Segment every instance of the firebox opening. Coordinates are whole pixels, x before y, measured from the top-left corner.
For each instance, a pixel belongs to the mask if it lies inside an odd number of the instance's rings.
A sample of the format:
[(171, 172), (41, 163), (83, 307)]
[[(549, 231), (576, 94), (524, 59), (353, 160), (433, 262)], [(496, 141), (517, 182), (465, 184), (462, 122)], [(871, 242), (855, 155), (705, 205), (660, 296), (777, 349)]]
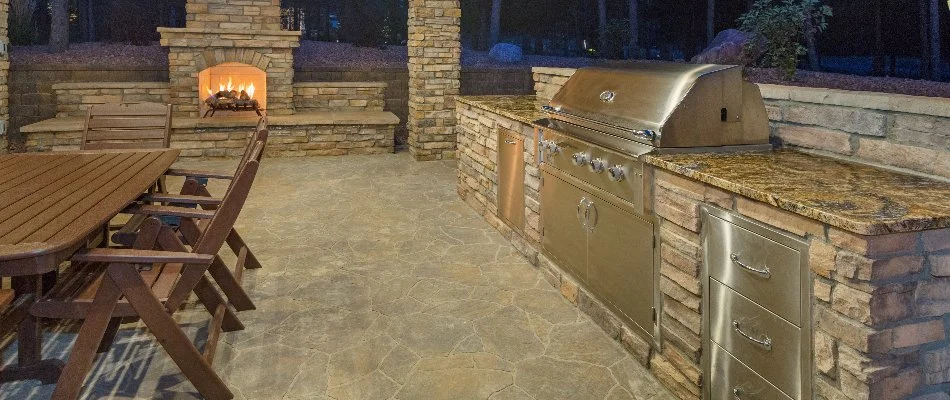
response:
[(239, 116), (254, 115), (257, 110), (263, 112), (266, 108), (267, 99), (266, 92), (266, 73), (262, 70), (250, 65), (234, 62), (227, 62), (205, 69), (199, 73), (198, 80), (200, 112), (202, 116)]

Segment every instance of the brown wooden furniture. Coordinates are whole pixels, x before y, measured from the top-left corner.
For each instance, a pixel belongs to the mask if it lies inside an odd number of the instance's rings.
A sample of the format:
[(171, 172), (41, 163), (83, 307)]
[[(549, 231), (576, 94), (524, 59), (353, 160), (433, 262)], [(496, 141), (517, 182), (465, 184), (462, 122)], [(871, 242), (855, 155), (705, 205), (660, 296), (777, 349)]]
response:
[[(217, 210), (208, 215), (193, 215), (194, 209), (174, 210), (181, 207), (165, 207), (161, 214), (206, 219), (205, 224), (190, 250), (179, 238), (178, 233), (154, 217), (148, 219), (139, 231), (132, 249), (101, 248), (91, 249), (72, 257), (73, 265), (49, 294), (31, 307), (31, 314), (37, 317), (84, 320), (76, 341), (53, 395), (54, 400), (76, 399), (97, 353), (108, 349), (121, 317), (140, 317), (166, 351), (203, 396), (209, 399), (229, 399), (234, 396), (211, 367), (218, 338), (222, 328), (229, 331), (243, 328), (224, 300), (205, 276), (217, 253), (223, 245), (245, 202), (259, 166), (254, 153), (239, 172)], [(193, 291), (212, 315), (208, 341), (204, 353), (200, 353), (171, 316)], [(263, 143), (254, 148), (260, 152)]]
[(132, 104), (105, 104), (92, 106), (88, 109), (81, 146), (82, 150), (124, 149), (168, 148), (170, 144), (171, 112), (171, 105), (156, 103), (136, 103)]
[(79, 249), (87, 246), (88, 239), (101, 233), (102, 226), (154, 184), (177, 158), (180, 150), (142, 150), (136, 151), (35, 153), (0, 155), (0, 276), (11, 276), (16, 298), (0, 318), (0, 330), (16, 328), (18, 335), (18, 364), (0, 370), (0, 382), (27, 379), (38, 379), (44, 382), (55, 382), (60, 364), (58, 360), (42, 361), (40, 349), (41, 341), (40, 327), (35, 318), (27, 316), (29, 307), (43, 291), (43, 274), (55, 273), (57, 266)]
[[(268, 138), (267, 121), (265, 116), (259, 122), (256, 133), (252, 135), (236, 171), (234, 175), (188, 170), (170, 170), (167, 174), (178, 174), (189, 177), (183, 185), (180, 194), (154, 193), (145, 194), (139, 199), (145, 202), (159, 202), (176, 206), (199, 207), (204, 210), (216, 210), (222, 200), (212, 197), (206, 186), (191, 178), (204, 178), (232, 180), (247, 162), (255, 158), (253, 153), (255, 143), (260, 143), (262, 147), (256, 158), (259, 163)], [(241, 311), (255, 309), (254, 303), (240, 285), (244, 268), (261, 268), (261, 265), (237, 231), (232, 228), (228, 234), (226, 242), (238, 259), (238, 265), (231, 273), (221, 258), (216, 256), (215, 260), (210, 269), (211, 274), (236, 310)], [(146, 214), (132, 216), (126, 225), (113, 235), (113, 242), (131, 246)], [(180, 231), (187, 243), (192, 244), (202, 229), (199, 221), (192, 219), (189, 221), (182, 221)], [(132, 209), (141, 212), (160, 213), (163, 208), (155, 206), (139, 206)]]

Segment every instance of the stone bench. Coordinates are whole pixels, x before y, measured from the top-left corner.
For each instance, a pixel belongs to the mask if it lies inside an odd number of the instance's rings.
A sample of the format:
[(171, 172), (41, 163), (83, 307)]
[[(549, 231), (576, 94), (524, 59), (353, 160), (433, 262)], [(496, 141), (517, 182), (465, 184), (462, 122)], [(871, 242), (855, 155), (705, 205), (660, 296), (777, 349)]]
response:
[[(280, 157), (392, 153), (394, 149), (394, 132), (400, 121), (394, 113), (381, 111), (326, 111), (322, 112), (309, 112), (269, 117), (270, 138), (266, 152), (268, 156)], [(174, 118), (172, 123), (171, 146), (182, 150), (181, 157), (198, 158), (240, 157), (243, 153), (248, 135), (252, 133), (258, 120), (256, 116), (206, 119), (196, 118)], [(84, 125), (84, 118), (70, 116), (49, 119), (22, 127), (19, 132), (25, 137), (26, 151), (54, 151), (75, 150), (79, 148)]]

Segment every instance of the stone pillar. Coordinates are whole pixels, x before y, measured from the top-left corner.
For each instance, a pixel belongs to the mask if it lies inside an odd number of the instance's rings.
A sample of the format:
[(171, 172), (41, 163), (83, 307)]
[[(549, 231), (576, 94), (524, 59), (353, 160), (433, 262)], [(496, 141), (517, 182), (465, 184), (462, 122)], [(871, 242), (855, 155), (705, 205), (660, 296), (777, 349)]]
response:
[(407, 123), (410, 152), (416, 160), (434, 160), (454, 158), (456, 149), (455, 118), (454, 101), (460, 90), (460, 57), (461, 53), (460, 36), (460, 22), (461, 12), (459, 0), (409, 0), (408, 42), (409, 98), (409, 113)]
[(2, 121), (3, 129), (0, 133), (0, 155), (6, 154), (8, 145), (9, 117), (9, 90), (8, 85), (10, 61), (8, 53), (9, 49), (8, 28), (9, 0), (0, 0), (0, 41), (6, 44), (7, 50), (0, 58), (0, 121)]

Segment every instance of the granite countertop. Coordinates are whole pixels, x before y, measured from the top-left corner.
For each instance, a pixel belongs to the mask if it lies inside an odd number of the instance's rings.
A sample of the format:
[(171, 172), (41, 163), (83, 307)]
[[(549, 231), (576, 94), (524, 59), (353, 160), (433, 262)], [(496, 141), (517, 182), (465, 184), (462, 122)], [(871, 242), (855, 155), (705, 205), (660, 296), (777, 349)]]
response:
[(517, 96), (505, 95), (486, 95), (484, 96), (461, 96), (456, 98), (456, 101), (465, 104), (510, 118), (523, 123), (531, 125), (535, 121), (547, 116), (540, 110), (540, 106), (534, 95), (521, 95)]
[[(950, 183), (791, 150), (736, 153), (700, 153), (657, 155), (644, 155), (644, 162), (706, 183), (857, 234), (868, 235), (918, 231), (950, 227)], [(458, 102), (494, 113), (528, 124), (547, 116), (540, 109), (535, 96), (496, 95), (492, 96), (462, 96), (457, 98)]]
[(776, 150), (763, 152), (650, 155), (644, 156), (644, 162), (765, 203), (862, 235), (876, 235), (899, 232), (907, 232), (950, 227), (950, 183), (790, 150)]

